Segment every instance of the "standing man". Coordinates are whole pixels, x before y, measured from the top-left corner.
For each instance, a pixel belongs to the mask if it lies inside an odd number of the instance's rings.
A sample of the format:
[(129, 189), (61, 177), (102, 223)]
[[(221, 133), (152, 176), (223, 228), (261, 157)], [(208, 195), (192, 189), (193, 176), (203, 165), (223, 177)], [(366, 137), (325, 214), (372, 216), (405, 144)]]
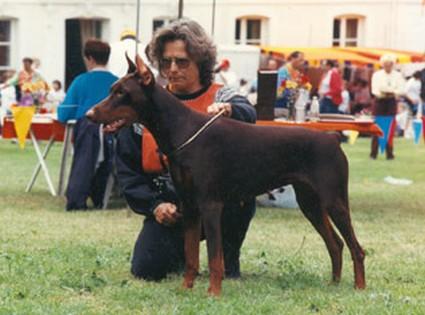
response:
[[(371, 84), (372, 93), (376, 99), (375, 105), (373, 109), (373, 116), (391, 116), (394, 120), (397, 113), (397, 97), (403, 94), (405, 90), (405, 81), (401, 73), (395, 70), (394, 68), (396, 61), (396, 57), (390, 53), (382, 56), (380, 60), (382, 69), (373, 73)], [(393, 146), (393, 132), (390, 132), (390, 135), (387, 140), (386, 151), (386, 158), (390, 160), (394, 159)], [(373, 160), (377, 158), (378, 150), (378, 137), (373, 135), (372, 139), (370, 156)]]
[[(94, 39), (86, 42), (84, 48), (84, 58), (88, 71), (76, 77), (68, 89), (66, 96), (61, 106), (77, 105), (76, 116), (77, 121), (73, 132), (74, 146), (74, 154), (66, 194), (67, 201), (66, 210), (87, 210), (87, 200), (90, 195), (95, 208), (103, 208), (103, 198), (107, 179), (111, 170), (112, 148), (112, 139), (110, 135), (103, 135), (101, 125), (93, 123), (85, 117), (85, 113), (93, 106), (108, 96), (112, 84), (116, 81), (117, 77), (106, 69), (110, 53), (110, 47), (107, 43)], [(60, 109), (58, 120), (65, 122), (70, 118), (60, 114)]]
[(23, 66), (22, 70), (19, 71), (8, 80), (4, 84), (0, 85), (0, 90), (4, 89), (10, 86), (14, 86), (16, 95), (16, 101), (19, 102), (21, 101), (22, 93), (22, 87), (26, 84), (36, 83), (40, 82), (45, 85), (47, 91), (47, 84), (40, 74), (33, 68), (33, 58), (26, 57), (22, 59)]
[[(305, 60), (304, 55), (301, 51), (294, 51), (288, 56), (287, 61), (282, 67), (278, 69), (277, 87), (279, 88), (285, 81), (292, 81), (297, 85), (301, 83), (303, 75), (302, 71), (304, 67)], [(284, 93), (282, 94), (277, 94), (276, 107), (287, 108), (289, 104), (290, 100), (288, 94)]]
[[(149, 280), (160, 280), (171, 272), (181, 270), (184, 264), (184, 251), (183, 228), (178, 207), (179, 202), (162, 155), (149, 131), (137, 124), (130, 128), (124, 128), (119, 132), (117, 140), (117, 162), (118, 180), (125, 197), (132, 210), (145, 216), (144, 224), (134, 247), (131, 265), (131, 271), (134, 276)], [(193, 21), (183, 19), (159, 29), (148, 46), (148, 58), (159, 70), (160, 74), (168, 80), (167, 89), (189, 107), (199, 112), (215, 114), (224, 109), (224, 115), (230, 118), (253, 123), (256, 117), (254, 109), (245, 98), (235, 93), (235, 91), (213, 82), (216, 59), (216, 47), (199, 24)], [(253, 198), (243, 203), (236, 200), (224, 206), (222, 228), (225, 272), (226, 277), (236, 278), (240, 276), (239, 256), (241, 247), (251, 219), (255, 211), (255, 199)]]

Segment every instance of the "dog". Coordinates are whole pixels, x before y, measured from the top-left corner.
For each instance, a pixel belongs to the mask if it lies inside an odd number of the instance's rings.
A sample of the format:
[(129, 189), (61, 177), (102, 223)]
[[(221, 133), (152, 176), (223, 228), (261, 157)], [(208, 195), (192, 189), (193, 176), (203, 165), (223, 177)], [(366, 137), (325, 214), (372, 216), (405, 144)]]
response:
[(141, 123), (151, 131), (160, 149), (168, 158), (170, 172), (181, 202), (180, 208), (183, 214), (185, 254), (184, 288), (192, 288), (199, 268), (199, 245), (202, 224), (206, 237), (210, 278), (209, 295), (220, 296), (224, 269), (220, 221), (224, 202), (238, 198), (242, 202), (251, 197), (291, 183), (294, 187), (298, 203), (303, 213), (324, 240), (332, 262), (332, 280), (337, 283), (341, 278), (343, 242), (336, 232), (331, 222), (336, 226), (350, 250), (354, 268), (354, 278), (355, 288), (365, 289), (364, 252), (355, 235), (351, 222), (348, 198), (348, 162), (335, 135), (298, 127), (258, 126), (222, 117), (212, 121), (210, 116), (196, 112), (187, 107), (171, 94), (155, 82), (153, 74), (138, 55), (135, 64), (126, 56), (129, 65), (128, 74), (112, 86), (110, 95), (87, 113), (87, 117), (96, 122), (113, 125), (117, 128), (137, 122)]

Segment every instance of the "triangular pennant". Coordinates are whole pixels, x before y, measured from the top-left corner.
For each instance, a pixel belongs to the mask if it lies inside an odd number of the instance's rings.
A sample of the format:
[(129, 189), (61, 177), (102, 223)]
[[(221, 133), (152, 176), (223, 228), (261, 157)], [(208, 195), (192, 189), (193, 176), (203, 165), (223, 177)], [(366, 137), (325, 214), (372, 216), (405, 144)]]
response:
[(416, 144), (418, 144), (422, 133), (422, 129), (423, 125), (422, 124), (422, 120), (416, 119), (415, 120), (414, 118), (412, 126), (413, 124), (414, 142)]
[(350, 132), (348, 141), (350, 145), (353, 145), (356, 141), (358, 137), (359, 133), (358, 131), (352, 130)]
[(383, 136), (378, 138), (379, 145), (380, 151), (382, 154), (384, 152), (389, 138), (391, 128), (390, 128), (394, 117), (392, 116), (376, 116), (375, 119), (376, 124), (377, 124), (382, 131), (383, 132)]
[[(422, 116), (422, 125), (425, 126), (425, 116)], [(425, 128), (422, 128), (423, 136), (425, 142)]]
[(388, 144), (391, 146), (393, 146), (394, 135), (395, 135), (397, 124), (396, 119), (393, 119), (391, 124), (389, 134), (387, 140)]
[(35, 106), (12, 106), (11, 109), (14, 119), (14, 123), (15, 129), (19, 144), (22, 150), (25, 146), (25, 141), (32, 122), (32, 118), (35, 112)]

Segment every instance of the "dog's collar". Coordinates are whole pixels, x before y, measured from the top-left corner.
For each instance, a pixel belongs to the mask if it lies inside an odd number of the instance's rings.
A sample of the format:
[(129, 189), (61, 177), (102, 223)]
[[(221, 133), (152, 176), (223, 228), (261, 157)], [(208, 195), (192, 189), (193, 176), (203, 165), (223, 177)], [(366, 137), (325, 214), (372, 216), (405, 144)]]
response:
[(169, 156), (173, 155), (177, 153), (183, 149), (191, 143), (203, 132), (210, 126), (221, 116), (222, 116), (225, 111), (225, 109), (221, 109), (217, 114), (212, 117), (197, 131), (188, 139), (170, 153), (167, 155)]

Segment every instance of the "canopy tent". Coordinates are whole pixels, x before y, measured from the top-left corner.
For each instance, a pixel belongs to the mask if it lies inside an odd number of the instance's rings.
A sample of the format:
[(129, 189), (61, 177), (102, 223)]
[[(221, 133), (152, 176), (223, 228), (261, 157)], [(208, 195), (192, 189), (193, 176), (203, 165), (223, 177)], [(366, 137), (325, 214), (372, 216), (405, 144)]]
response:
[(261, 48), (263, 53), (268, 53), (281, 55), (286, 58), (291, 52), (296, 51), (300, 51), (304, 53), (305, 60), (307, 60), (310, 64), (314, 66), (318, 66), (322, 60), (330, 59), (335, 60), (342, 63), (347, 62), (357, 65), (364, 65), (375, 64), (377, 60), (367, 57), (363, 56), (354, 52), (345, 51), (332, 48), (300, 47), (286, 47), (266, 46)]
[(320, 61), (328, 59), (335, 60), (341, 63), (346, 62), (356, 65), (374, 65), (375, 67), (379, 66), (379, 60), (382, 55), (389, 53), (394, 54), (397, 58), (399, 63), (405, 64), (415, 62), (421, 62), (425, 61), (425, 54), (413, 52), (389, 49), (368, 48), (356, 47), (330, 47), (326, 48), (310, 47), (286, 47), (266, 46), (262, 47), (261, 46), (262, 52), (280, 55), (287, 57), (292, 51), (303, 51), (305, 58), (311, 65), (315, 66), (319, 65)]
[(391, 53), (397, 57), (398, 63), (404, 64), (408, 63), (417, 62), (421, 62), (425, 61), (425, 55), (417, 52), (405, 51), (392, 49), (374, 48), (352, 47), (335, 47), (334, 49), (346, 52), (356, 53), (356, 54), (379, 61), (382, 55)]

